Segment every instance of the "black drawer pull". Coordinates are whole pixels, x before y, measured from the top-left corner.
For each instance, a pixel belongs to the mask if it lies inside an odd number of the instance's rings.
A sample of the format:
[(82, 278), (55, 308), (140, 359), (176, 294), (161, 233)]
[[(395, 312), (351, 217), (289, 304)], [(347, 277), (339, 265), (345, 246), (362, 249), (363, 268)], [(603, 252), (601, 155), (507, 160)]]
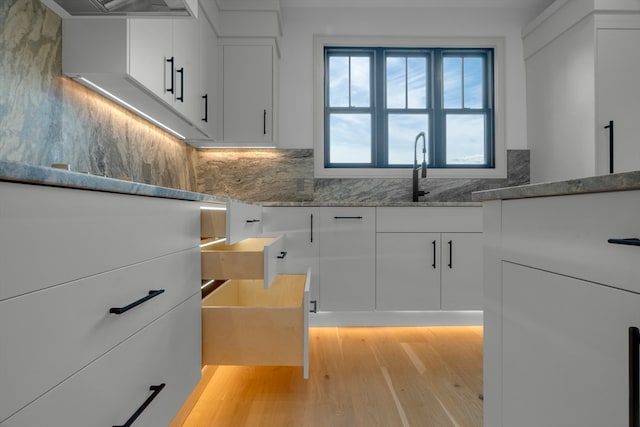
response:
[(608, 243), (617, 244), (627, 245), (636, 246), (640, 246), (640, 239), (638, 238), (627, 238), (619, 239), (611, 238), (613, 239), (608, 239)]
[(170, 87), (166, 89), (166, 92), (173, 94), (175, 89), (174, 86), (175, 81), (174, 78), (174, 65), (175, 65), (174, 61), (174, 57), (173, 57), (166, 59), (166, 62), (171, 64), (171, 70), (169, 74), (171, 77), (171, 85)]
[(153, 392), (137, 410), (127, 421), (126, 423), (120, 426), (112, 426), (115, 427), (130, 427), (135, 421), (144, 411), (151, 402), (156, 398), (158, 394), (162, 391), (166, 384), (164, 383), (158, 385), (152, 385), (149, 389)]
[(629, 357), (629, 427), (636, 427), (640, 426), (640, 412), (639, 408), (640, 388), (640, 368), (639, 364), (640, 360), (640, 353), (639, 349), (640, 343), (640, 330), (636, 327), (629, 327), (628, 345)]
[(334, 219), (338, 220), (343, 219), (363, 219), (363, 217), (361, 216), (334, 216)]
[(433, 259), (432, 268), (436, 269), (436, 240), (434, 240), (432, 241), (433, 255)]
[(246, 220), (246, 223), (257, 223), (261, 221), (258, 219), (249, 219), (251, 220)]
[(453, 245), (452, 240), (450, 240), (448, 241), (449, 249), (449, 261), (448, 266), (451, 270), (452, 268), (452, 247)]
[(313, 300), (309, 302), (313, 305), (313, 307), (310, 311), (310, 312), (315, 313), (317, 313), (317, 302), (316, 300)]
[(150, 290), (147, 296), (141, 298), (133, 302), (126, 306), (122, 307), (114, 307), (110, 308), (109, 313), (117, 314), (121, 314), (159, 295), (165, 292), (164, 288), (157, 290)]
[(287, 251), (282, 251), (281, 250), (280, 255), (277, 256), (278, 259), (284, 259), (286, 257), (287, 253)]

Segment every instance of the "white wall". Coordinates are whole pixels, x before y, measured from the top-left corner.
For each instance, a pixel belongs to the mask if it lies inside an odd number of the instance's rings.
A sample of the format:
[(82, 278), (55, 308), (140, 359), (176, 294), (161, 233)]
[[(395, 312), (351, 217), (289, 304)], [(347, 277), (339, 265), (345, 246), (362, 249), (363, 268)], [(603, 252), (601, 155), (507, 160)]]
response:
[(282, 8), (283, 34), (281, 41), (280, 84), (280, 139), (279, 148), (313, 148), (313, 35), (356, 35), (365, 36), (382, 35), (386, 36), (465, 37), (475, 36), (488, 37), (504, 37), (506, 53), (505, 76), (506, 148), (511, 149), (527, 149), (526, 118), (526, 86), (521, 34), (522, 28), (536, 16), (532, 11), (525, 9), (494, 8), (480, 9), (458, 8), (384, 8), (380, 7), (362, 8), (335, 7), (328, 8), (288, 6)]

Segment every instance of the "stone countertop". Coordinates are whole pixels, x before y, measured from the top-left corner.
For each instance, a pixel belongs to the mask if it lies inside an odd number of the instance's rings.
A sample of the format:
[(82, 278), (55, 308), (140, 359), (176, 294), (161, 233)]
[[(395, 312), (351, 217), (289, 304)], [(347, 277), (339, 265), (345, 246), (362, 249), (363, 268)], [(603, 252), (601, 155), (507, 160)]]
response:
[(564, 181), (540, 183), (511, 187), (482, 191), (472, 193), (472, 200), (476, 202), (480, 202), (492, 200), (500, 200), (568, 195), (605, 192), (637, 190), (640, 189), (640, 171), (634, 171), (622, 173), (589, 177), (568, 180)]
[[(0, 161), (0, 181), (4, 181), (69, 188), (135, 195), (212, 203), (225, 203), (231, 199), (228, 198), (134, 182), (41, 166), (37, 166), (5, 161)], [(481, 206), (482, 202), (436, 202), (432, 201), (416, 202), (348, 202), (332, 202), (304, 201), (302, 202), (248, 202), (264, 206), (295, 207), (384, 207), (434, 207)]]
[(12, 162), (0, 161), (0, 181), (5, 181), (61, 187), (88, 190), (144, 196), (165, 198), (213, 203), (225, 203), (230, 199), (193, 192), (116, 179), (40, 166), (35, 166)]
[(267, 207), (477, 207), (482, 206), (482, 202), (439, 202), (433, 201), (411, 202), (394, 202), (384, 201), (378, 202), (374, 201), (368, 202), (351, 202), (347, 201), (341, 202), (306, 201), (302, 202), (257, 202), (257, 204)]

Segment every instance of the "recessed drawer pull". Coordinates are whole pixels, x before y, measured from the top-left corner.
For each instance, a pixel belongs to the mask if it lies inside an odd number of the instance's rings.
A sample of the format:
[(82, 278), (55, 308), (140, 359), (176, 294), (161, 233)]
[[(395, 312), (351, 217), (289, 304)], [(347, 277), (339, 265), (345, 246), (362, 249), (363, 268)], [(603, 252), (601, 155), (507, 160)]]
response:
[(158, 385), (152, 385), (149, 389), (153, 392), (137, 410), (127, 421), (126, 423), (120, 426), (112, 426), (115, 427), (130, 427), (135, 421), (144, 411), (151, 402), (156, 398), (158, 394), (162, 391), (166, 384), (164, 383)]
[(363, 217), (361, 216), (334, 216), (334, 219), (338, 220), (343, 219), (363, 219)]
[(616, 244), (629, 245), (636, 246), (640, 246), (640, 239), (638, 238), (627, 238), (619, 239), (611, 238), (613, 239), (608, 239), (608, 243)]
[(114, 307), (110, 308), (109, 313), (117, 314), (121, 314), (159, 295), (165, 292), (164, 288), (157, 290), (150, 290), (148, 295), (137, 300), (124, 307)]
[(278, 259), (284, 259), (286, 257), (287, 253), (287, 251), (282, 251), (281, 250), (280, 255), (277, 256)]
[(256, 223), (261, 221), (258, 219), (249, 219), (251, 220), (246, 220), (246, 223)]

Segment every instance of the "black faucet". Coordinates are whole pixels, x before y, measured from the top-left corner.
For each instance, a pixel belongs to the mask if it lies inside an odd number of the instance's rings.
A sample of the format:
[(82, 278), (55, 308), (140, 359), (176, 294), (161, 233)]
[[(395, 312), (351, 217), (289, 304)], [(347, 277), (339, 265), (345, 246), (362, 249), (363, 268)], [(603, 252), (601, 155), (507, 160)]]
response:
[(418, 140), (421, 136), (423, 143), (422, 147), (423, 159), (421, 167), (421, 177), (426, 179), (427, 175), (426, 152), (426, 137), (424, 131), (418, 133), (415, 139), (414, 146), (414, 163), (412, 172), (413, 190), (413, 202), (419, 202), (419, 197), (430, 193), (419, 189), (418, 180), (418, 168), (419, 170), (417, 159), (417, 146)]

